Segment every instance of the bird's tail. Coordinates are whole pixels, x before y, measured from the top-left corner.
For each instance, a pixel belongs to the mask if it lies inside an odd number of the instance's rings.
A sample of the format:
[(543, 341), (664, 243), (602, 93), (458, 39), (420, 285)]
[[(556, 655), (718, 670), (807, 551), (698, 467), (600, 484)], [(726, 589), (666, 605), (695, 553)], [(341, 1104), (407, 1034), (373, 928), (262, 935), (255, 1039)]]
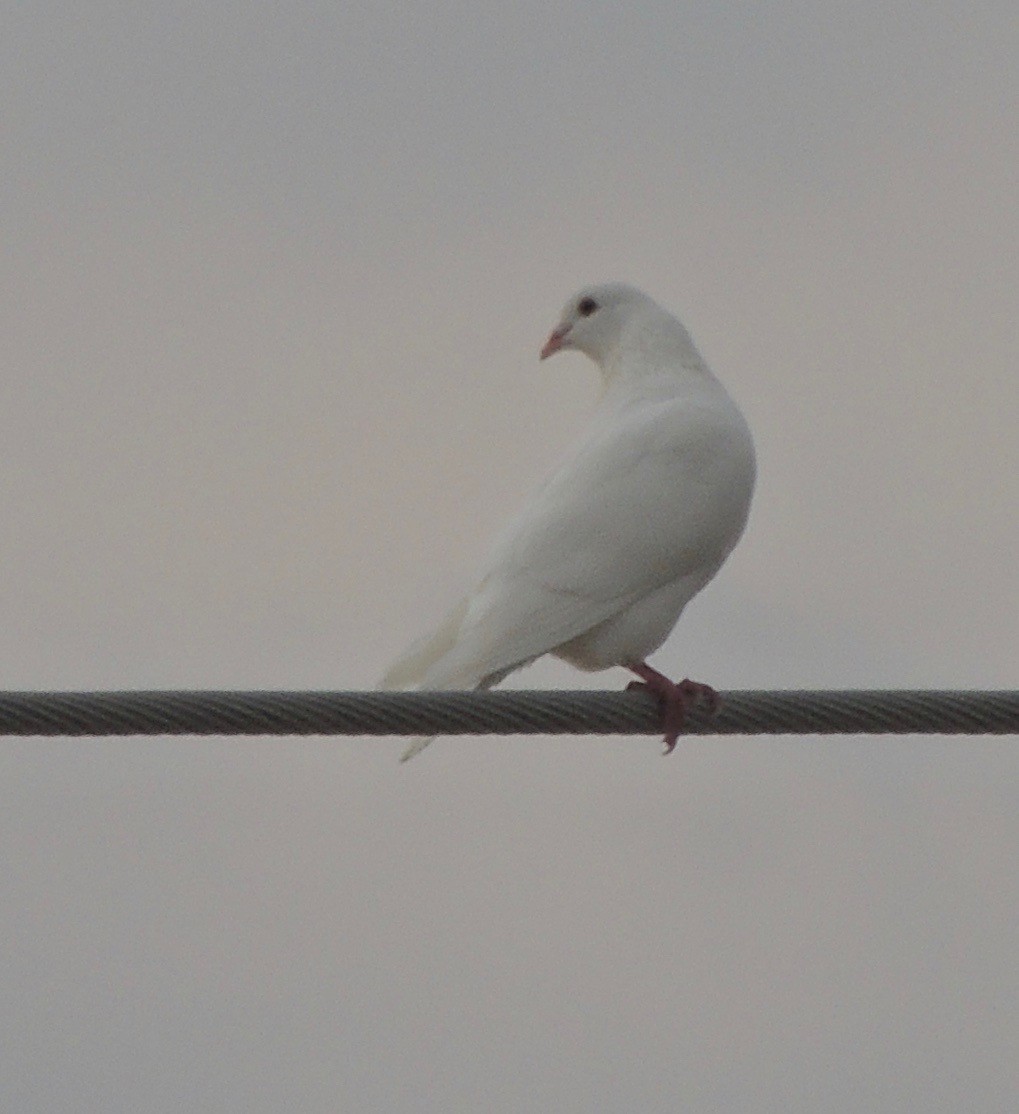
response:
[(432, 742), (437, 736), (423, 736), (412, 738), (411, 742), (403, 752), (400, 757), (400, 763), (405, 763), (415, 756)]
[[(447, 657), (456, 645), (468, 607), (468, 600), (464, 599), (447, 616), (435, 632), (412, 645), (406, 653), (391, 666), (378, 685), (379, 689), (398, 690), (418, 689), (425, 686), (430, 689), (444, 690), (469, 689), (488, 686), (479, 680), (475, 669), (458, 668), (444, 669), (442, 659)], [(408, 761), (434, 740), (434, 736), (413, 737), (399, 759), (401, 763)]]
[(436, 631), (414, 643), (388, 670), (379, 683), (378, 688), (386, 690), (406, 690), (418, 687), (430, 669), (455, 647), (468, 607), (468, 600), (464, 599), (447, 615)]

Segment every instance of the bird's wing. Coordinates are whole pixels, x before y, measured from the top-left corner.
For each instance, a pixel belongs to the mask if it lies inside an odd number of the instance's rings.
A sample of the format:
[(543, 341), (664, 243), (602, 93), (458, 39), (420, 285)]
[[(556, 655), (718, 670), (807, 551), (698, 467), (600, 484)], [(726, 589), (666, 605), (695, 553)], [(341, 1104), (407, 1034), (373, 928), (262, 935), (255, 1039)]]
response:
[(551, 478), (496, 545), (485, 576), (467, 599), (415, 659), (422, 688), (470, 687), (499, 680), (508, 673), (575, 638), (664, 585), (720, 564), (738, 537), (745, 515), (753, 469), (743, 448), (743, 433), (724, 406), (683, 407), (674, 402), (645, 405), (593, 432), (573, 458)]

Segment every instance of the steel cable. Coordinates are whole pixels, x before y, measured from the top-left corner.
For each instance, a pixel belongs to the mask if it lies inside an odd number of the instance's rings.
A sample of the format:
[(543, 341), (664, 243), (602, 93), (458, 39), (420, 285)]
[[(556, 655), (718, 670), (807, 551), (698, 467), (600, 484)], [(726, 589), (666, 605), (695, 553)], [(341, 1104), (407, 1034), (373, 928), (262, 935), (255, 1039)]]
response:
[[(659, 711), (653, 699), (643, 692), (549, 691), (428, 692), (197, 691), (49, 692), (0, 692), (0, 734), (12, 736), (243, 735), (598, 734), (652, 735), (659, 732)], [(852, 690), (842, 691), (788, 691), (733, 691), (724, 693), (720, 710), (714, 716), (695, 708), (688, 714), (687, 732), (700, 735), (818, 734), (1019, 734), (1019, 691)]]

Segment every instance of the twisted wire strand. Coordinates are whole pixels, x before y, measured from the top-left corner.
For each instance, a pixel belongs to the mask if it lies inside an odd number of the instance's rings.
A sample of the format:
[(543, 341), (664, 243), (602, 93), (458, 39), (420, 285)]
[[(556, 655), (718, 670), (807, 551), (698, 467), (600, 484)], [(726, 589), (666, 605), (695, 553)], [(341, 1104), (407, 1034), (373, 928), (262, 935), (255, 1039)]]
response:
[[(544, 691), (433, 692), (205, 691), (43, 692), (0, 692), (0, 736), (245, 735), (600, 734), (653, 735), (660, 731), (660, 713), (654, 699), (644, 692)], [(821, 734), (906, 734), (1019, 735), (1019, 690), (989, 691), (884, 690), (790, 691), (734, 691), (723, 694), (721, 709), (713, 716), (696, 707), (688, 715), (686, 731), (696, 735)]]

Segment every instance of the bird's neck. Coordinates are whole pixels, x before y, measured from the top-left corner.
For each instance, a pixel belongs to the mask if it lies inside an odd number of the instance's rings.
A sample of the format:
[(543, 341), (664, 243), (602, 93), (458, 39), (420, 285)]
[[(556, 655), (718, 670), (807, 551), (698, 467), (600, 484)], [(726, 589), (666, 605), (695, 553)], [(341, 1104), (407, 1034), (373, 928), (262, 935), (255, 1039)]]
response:
[(717, 382), (684, 330), (683, 334), (639, 338), (633, 343), (621, 346), (599, 363), (606, 394), (622, 396), (634, 392), (667, 396), (699, 391), (713, 387)]
[(599, 364), (606, 382), (619, 378), (658, 377), (664, 372), (679, 378), (711, 378), (711, 374), (699, 353), (691, 337), (681, 322), (653, 306), (647, 313), (634, 314), (624, 326), (611, 351), (604, 353)]

